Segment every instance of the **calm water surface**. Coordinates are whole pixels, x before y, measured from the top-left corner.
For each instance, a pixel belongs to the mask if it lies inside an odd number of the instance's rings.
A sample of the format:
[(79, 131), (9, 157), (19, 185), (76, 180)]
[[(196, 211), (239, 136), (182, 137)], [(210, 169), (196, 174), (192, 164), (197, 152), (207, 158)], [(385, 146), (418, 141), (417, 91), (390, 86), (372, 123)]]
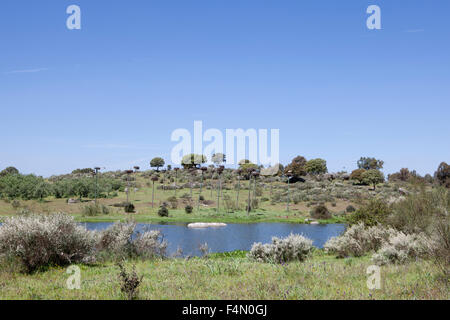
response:
[[(300, 234), (313, 240), (314, 246), (321, 248), (329, 238), (340, 235), (345, 229), (345, 224), (339, 224), (316, 225), (300, 224), (276, 223), (255, 223), (253, 224), (229, 224), (225, 227), (215, 228), (196, 229), (188, 228), (186, 224), (179, 225), (169, 224), (165, 225), (161, 224), (137, 224), (137, 231), (154, 230), (160, 230), (168, 244), (168, 253), (172, 254), (176, 252), (178, 248), (182, 249), (184, 255), (200, 255), (199, 246), (207, 242), (210, 252), (223, 252), (237, 250), (249, 250), (254, 242), (270, 243), (273, 236), (282, 237), (286, 237), (291, 233)], [(103, 230), (112, 225), (112, 223), (82, 223), (90, 230)]]

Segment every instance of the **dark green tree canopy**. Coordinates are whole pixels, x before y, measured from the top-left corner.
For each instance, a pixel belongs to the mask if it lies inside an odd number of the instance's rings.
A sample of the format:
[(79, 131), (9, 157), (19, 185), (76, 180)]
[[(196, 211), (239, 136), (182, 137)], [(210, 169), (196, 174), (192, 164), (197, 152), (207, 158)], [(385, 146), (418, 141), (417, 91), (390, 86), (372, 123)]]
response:
[(8, 167), (0, 172), (0, 176), (3, 176), (15, 174), (19, 174), (19, 170), (14, 167), (10, 166), (12, 167)]
[(307, 173), (314, 174), (323, 174), (328, 172), (326, 160), (318, 158), (317, 159), (313, 159), (308, 161), (305, 166), (305, 170)]
[(165, 162), (163, 158), (159, 157), (156, 157), (151, 160), (150, 165), (151, 167), (156, 168), (156, 171), (159, 171), (159, 168), (164, 166), (165, 164)]
[(81, 169), (77, 169), (72, 171), (72, 174), (94, 174), (95, 172), (95, 170), (91, 168), (85, 168)]
[(364, 183), (371, 185), (373, 185), (374, 189), (376, 188), (376, 184), (385, 182), (384, 175), (381, 171), (375, 169), (371, 169), (362, 173), (362, 179)]

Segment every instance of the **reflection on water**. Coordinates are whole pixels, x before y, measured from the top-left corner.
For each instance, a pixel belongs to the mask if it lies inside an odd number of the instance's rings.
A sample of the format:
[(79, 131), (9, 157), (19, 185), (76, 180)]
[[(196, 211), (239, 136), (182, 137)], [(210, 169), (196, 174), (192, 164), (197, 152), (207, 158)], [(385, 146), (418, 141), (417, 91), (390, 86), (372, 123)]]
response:
[[(178, 248), (182, 249), (184, 255), (199, 255), (199, 245), (207, 243), (211, 252), (223, 252), (237, 250), (249, 250), (254, 242), (270, 243), (273, 236), (282, 237), (286, 237), (291, 233), (300, 234), (313, 240), (314, 246), (321, 248), (329, 238), (340, 235), (345, 229), (345, 224), (339, 224), (316, 225), (300, 224), (276, 223), (255, 223), (253, 224), (229, 224), (225, 227), (216, 228), (194, 229), (188, 228), (187, 225), (153, 224), (137, 224), (137, 231), (154, 230), (159, 230), (164, 234), (164, 239), (168, 241), (168, 253), (172, 254), (176, 252)], [(109, 227), (113, 223), (84, 223), (89, 230), (103, 230)]]

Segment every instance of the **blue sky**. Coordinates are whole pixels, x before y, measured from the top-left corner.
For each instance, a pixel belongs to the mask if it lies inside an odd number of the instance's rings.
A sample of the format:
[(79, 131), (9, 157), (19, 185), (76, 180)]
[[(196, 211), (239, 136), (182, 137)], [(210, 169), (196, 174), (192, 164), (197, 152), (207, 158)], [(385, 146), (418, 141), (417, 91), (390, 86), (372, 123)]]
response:
[[(360, 156), (374, 156), (385, 161), (385, 173), (391, 173), (405, 166), (422, 174), (433, 173), (441, 161), (450, 161), (450, 46), (450, 1), (389, 1), (207, 0), (111, 1), (101, 0), (41, 1), (3, 0), (0, 5), (0, 109), (1, 113), (0, 168), (13, 165), (25, 173), (34, 173), (45, 176), (69, 172), (78, 167), (102, 166), (109, 170), (129, 168), (136, 164), (147, 170), (151, 157), (162, 156), (168, 160), (174, 143), (170, 139), (172, 131), (178, 128), (193, 130), (193, 120), (202, 120), (204, 128), (280, 129), (280, 160), (285, 164), (297, 155), (326, 158), (330, 171), (353, 170)], [(66, 8), (72, 4), (80, 5), (82, 14), (82, 30), (66, 29)], [(381, 7), (382, 30), (368, 30), (366, 9), (371, 3)]]

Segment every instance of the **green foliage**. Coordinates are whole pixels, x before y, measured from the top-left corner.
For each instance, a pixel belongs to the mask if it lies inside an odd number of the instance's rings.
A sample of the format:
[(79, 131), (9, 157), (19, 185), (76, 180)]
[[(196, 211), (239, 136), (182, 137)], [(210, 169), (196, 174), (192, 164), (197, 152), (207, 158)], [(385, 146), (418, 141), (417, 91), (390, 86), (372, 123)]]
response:
[(359, 169), (371, 170), (372, 169), (378, 170), (383, 168), (384, 162), (385, 161), (374, 159), (376, 158), (368, 157), (361, 157), (360, 160), (358, 160), (357, 164)]
[(0, 177), (0, 197), (6, 199), (24, 199), (22, 200), (40, 199), (48, 194), (50, 189), (49, 185), (42, 177), (38, 177), (34, 175), (8, 174)]
[(382, 183), (385, 181), (383, 173), (380, 171), (375, 169), (371, 169), (366, 171), (361, 175), (361, 177), (363, 182), (370, 185), (370, 184), (373, 185), (374, 189), (375, 189), (377, 184)]
[(91, 168), (85, 168), (83, 169), (77, 169), (72, 171), (72, 174), (88, 174), (92, 175), (95, 174), (95, 170)]
[(120, 270), (119, 277), (121, 292), (126, 296), (128, 300), (133, 300), (137, 299), (138, 295), (138, 291), (139, 287), (143, 280), (143, 276), (138, 276), (135, 269), (134, 264), (131, 271), (127, 271), (125, 267), (124, 267), (122, 263), (117, 263)]
[(220, 253), (211, 253), (209, 256), (210, 259), (214, 259), (229, 258), (246, 258), (246, 257), (248, 253), (247, 251), (239, 250), (234, 250), (236, 251), (232, 251)]
[(159, 157), (156, 157), (151, 160), (150, 165), (151, 167), (156, 168), (157, 171), (159, 171), (159, 168), (164, 166), (165, 164), (165, 162), (163, 158)]
[(169, 211), (166, 206), (162, 205), (161, 205), (158, 211), (158, 215), (161, 217), (168, 217), (169, 215)]
[[(67, 178), (59, 180), (50, 185), (50, 194), (54, 195), (57, 198), (67, 198), (76, 196), (81, 198), (86, 197), (94, 198), (95, 194), (96, 186), (96, 179), (89, 177), (82, 177), (78, 178)], [(119, 191), (123, 187), (123, 183), (121, 180), (112, 178), (103, 177), (100, 179), (98, 179), (98, 191), (97, 198), (105, 198), (111, 193)]]
[(350, 179), (358, 181), (361, 185), (363, 182), (363, 178), (362, 176), (365, 171), (366, 173), (366, 170), (364, 169), (357, 169), (351, 172)]
[(178, 201), (176, 197), (174, 196), (172, 196), (167, 199), (168, 203), (169, 202), (172, 209), (177, 209), (178, 205)]
[(439, 183), (447, 188), (450, 188), (450, 164), (449, 166), (446, 162), (442, 162), (439, 166), (436, 172), (435, 171), (435, 176)]
[(392, 212), (391, 209), (387, 203), (379, 199), (372, 199), (365, 205), (360, 208), (349, 217), (348, 220), (351, 225), (357, 224), (361, 222), (367, 226), (373, 226), (382, 223), (380, 224), (386, 223), (386, 220), (390, 213)]
[(395, 203), (392, 207), (392, 215), (389, 216), (388, 223), (394, 227), (407, 233), (418, 232), (424, 232), (430, 235), (434, 235), (435, 223), (441, 220), (447, 220), (447, 223), (450, 223), (449, 213), (450, 211), (450, 191), (442, 187), (438, 187), (429, 192), (424, 189), (417, 193), (410, 194), (402, 201)]
[(104, 215), (108, 215), (110, 212), (109, 208), (107, 206), (96, 203), (91, 203), (82, 207), (82, 214), (85, 216), (93, 216)]
[(317, 158), (319, 159), (313, 159), (308, 161), (305, 166), (305, 171), (310, 174), (323, 174), (328, 172), (327, 166), (327, 162), (323, 159)]
[(0, 173), (0, 177), (3, 177), (8, 175), (12, 175), (19, 174), (19, 170), (14, 167), (7, 167), (7, 168), (1, 171)]
[(193, 207), (190, 205), (186, 205), (185, 207), (185, 211), (187, 214), (191, 214), (193, 211)]
[(356, 210), (352, 205), (348, 205), (346, 208), (346, 212), (349, 213), (355, 212)]

